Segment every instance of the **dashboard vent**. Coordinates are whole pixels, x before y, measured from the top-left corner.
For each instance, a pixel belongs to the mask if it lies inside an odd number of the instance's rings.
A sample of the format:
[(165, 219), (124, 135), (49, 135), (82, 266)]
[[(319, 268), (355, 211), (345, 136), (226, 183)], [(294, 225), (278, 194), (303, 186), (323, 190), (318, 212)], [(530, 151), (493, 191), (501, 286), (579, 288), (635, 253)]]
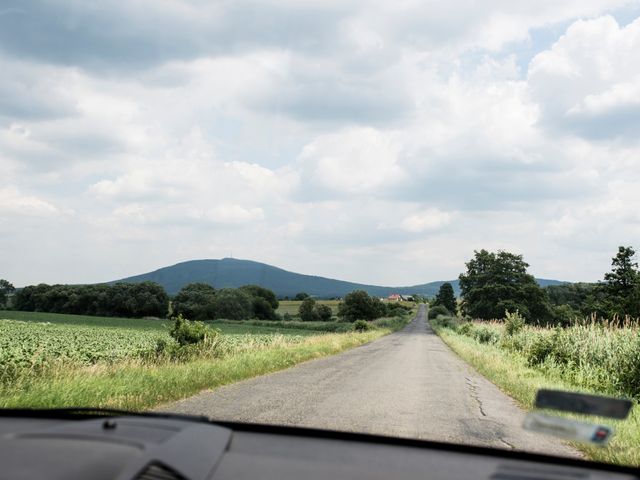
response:
[(170, 468), (159, 463), (151, 463), (144, 468), (135, 478), (135, 480), (186, 480), (185, 478), (174, 470)]

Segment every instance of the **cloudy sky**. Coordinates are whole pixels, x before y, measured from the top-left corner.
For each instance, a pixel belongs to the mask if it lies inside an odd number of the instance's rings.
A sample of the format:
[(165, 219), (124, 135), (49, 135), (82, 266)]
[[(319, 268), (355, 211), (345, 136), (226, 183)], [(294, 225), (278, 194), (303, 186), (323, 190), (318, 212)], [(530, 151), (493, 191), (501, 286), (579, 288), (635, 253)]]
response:
[(406, 0), (372, 2), (343, 0), (227, 1), (131, 0), (123, 1), (3, 0), (0, 7), (0, 274), (15, 284), (106, 281), (191, 259), (233, 257), (262, 261), (295, 271), (369, 283), (403, 285), (457, 277), (476, 248), (505, 249), (523, 254), (537, 277), (595, 281), (607, 270), (618, 245), (640, 245), (640, 2), (591, 0), (482, 1)]

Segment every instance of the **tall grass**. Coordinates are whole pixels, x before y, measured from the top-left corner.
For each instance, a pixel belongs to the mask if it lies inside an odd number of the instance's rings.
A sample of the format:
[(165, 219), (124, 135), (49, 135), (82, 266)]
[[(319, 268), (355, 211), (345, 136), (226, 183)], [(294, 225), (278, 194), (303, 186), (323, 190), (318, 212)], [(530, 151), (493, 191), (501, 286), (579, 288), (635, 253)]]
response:
[(606, 323), (593, 321), (566, 327), (547, 328), (530, 326), (525, 326), (515, 333), (509, 334), (501, 322), (471, 322), (459, 324), (449, 324), (448, 327), (458, 333), (473, 338), (480, 343), (493, 344), (504, 350), (522, 355), (529, 366), (535, 367), (552, 375), (556, 375), (577, 386), (611, 395), (618, 395), (640, 399), (640, 328), (634, 323), (623, 324), (610, 322)]
[(551, 388), (580, 391), (633, 398), (635, 407), (626, 421), (608, 421), (616, 430), (616, 435), (606, 448), (594, 447), (587, 445), (575, 445), (596, 460), (640, 466), (640, 411), (637, 406), (640, 399), (640, 328), (634, 323), (588, 321), (567, 327), (546, 328), (525, 326), (509, 336), (503, 322), (464, 322), (450, 318), (441, 318), (431, 322), (437, 332), (451, 348), (480, 372), (517, 400), (526, 408), (532, 408), (536, 391), (540, 388)]

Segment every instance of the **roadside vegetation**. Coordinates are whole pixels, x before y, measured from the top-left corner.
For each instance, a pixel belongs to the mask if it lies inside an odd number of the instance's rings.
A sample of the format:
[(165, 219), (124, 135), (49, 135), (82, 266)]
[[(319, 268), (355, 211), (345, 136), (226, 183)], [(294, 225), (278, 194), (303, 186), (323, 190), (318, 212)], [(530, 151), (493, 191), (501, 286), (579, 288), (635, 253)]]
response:
[[(629, 418), (624, 421), (602, 420), (614, 426), (616, 434), (606, 448), (575, 445), (596, 460), (640, 466), (640, 412), (637, 405), (640, 400), (640, 319), (637, 314), (640, 303), (640, 273), (631, 247), (620, 247), (612, 262), (612, 270), (604, 275), (604, 282), (591, 286), (555, 286), (541, 289), (526, 272), (527, 265), (520, 256), (502, 252), (495, 254), (482, 250), (467, 264), (468, 270), (460, 276), (462, 297), (456, 308), (444, 308), (441, 301), (429, 310), (429, 318), (435, 330), (452, 349), (484, 375), (527, 408), (532, 408), (536, 391), (542, 387), (595, 393), (633, 399), (635, 405)], [(573, 303), (557, 305), (553, 302), (562, 299)], [(593, 307), (588, 315), (581, 315)]]
[(382, 318), (366, 322), (369, 328), (364, 332), (355, 328), (353, 323), (333, 320), (327, 321), (238, 320), (221, 319), (202, 321), (188, 320), (180, 313), (175, 313), (172, 319), (144, 318), (139, 319), (0, 310), (0, 407), (38, 407), (95, 406), (134, 409), (146, 408), (193, 394), (204, 388), (211, 388), (234, 381), (288, 367), (298, 362), (331, 354), (362, 344), (403, 327), (410, 320), (405, 311), (393, 318)]

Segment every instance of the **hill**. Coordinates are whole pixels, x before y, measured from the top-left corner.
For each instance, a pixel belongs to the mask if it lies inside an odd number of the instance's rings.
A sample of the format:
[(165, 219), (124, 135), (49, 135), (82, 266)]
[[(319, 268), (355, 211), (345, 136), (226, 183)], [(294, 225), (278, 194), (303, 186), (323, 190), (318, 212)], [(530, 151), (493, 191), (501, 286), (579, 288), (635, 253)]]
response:
[[(191, 260), (147, 273), (118, 280), (119, 282), (134, 283), (148, 281), (156, 282), (163, 286), (168, 293), (175, 294), (186, 284), (194, 282), (207, 283), (217, 288), (236, 287), (248, 284), (256, 284), (271, 289), (280, 297), (293, 297), (296, 293), (303, 292), (322, 298), (342, 297), (355, 289), (362, 289), (375, 296), (384, 297), (394, 293), (434, 296), (445, 281), (436, 281), (419, 285), (390, 287), (363, 284), (291, 272), (269, 265), (254, 261), (226, 258), (222, 259)], [(537, 281), (543, 286), (564, 283), (558, 281), (541, 279)], [(458, 280), (451, 280), (456, 295), (460, 294)]]

